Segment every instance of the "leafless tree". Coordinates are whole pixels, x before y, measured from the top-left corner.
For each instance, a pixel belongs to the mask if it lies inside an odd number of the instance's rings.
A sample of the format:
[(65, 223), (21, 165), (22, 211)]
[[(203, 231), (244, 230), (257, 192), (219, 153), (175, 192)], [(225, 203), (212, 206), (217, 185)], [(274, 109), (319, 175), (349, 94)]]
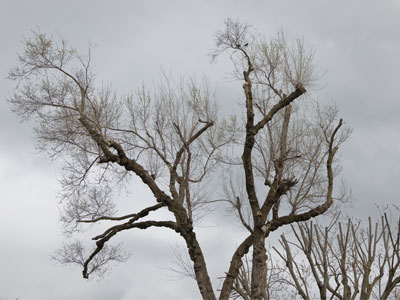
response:
[[(109, 84), (96, 88), (90, 53), (83, 57), (63, 40), (58, 44), (45, 34), (34, 32), (33, 37), (25, 41), (25, 51), (18, 57), (19, 65), (8, 73), (18, 83), (15, 93), (9, 100), (15, 112), (25, 119), (34, 118), (38, 147), (53, 157), (61, 157), (65, 161), (61, 196), (64, 206), (62, 217), (67, 233), (71, 234), (87, 225), (107, 221), (115, 224), (93, 238), (96, 247), (87, 255), (78, 243), (64, 246), (57, 254), (60, 262), (81, 264), (85, 279), (109, 261), (120, 261), (126, 258), (117, 254), (115, 247), (106, 247), (117, 233), (130, 229), (167, 228), (179, 234), (185, 242), (193, 265), (194, 275), (203, 299), (216, 299), (203, 254), (195, 233), (193, 222), (197, 211), (217, 198), (215, 194), (207, 194), (207, 184), (214, 174), (222, 173), (227, 168), (237, 168), (244, 184), (243, 195), (237, 194), (235, 189), (225, 189), (230, 196), (226, 200), (236, 211), (248, 234), (235, 251), (221, 288), (219, 299), (229, 299), (240, 273), (244, 255), (252, 249), (249, 299), (262, 299), (266, 297), (267, 259), (265, 241), (269, 234), (284, 225), (308, 220), (326, 212), (333, 204), (333, 182), (338, 170), (334, 168), (336, 151), (349, 135), (349, 129), (344, 129), (342, 120), (336, 121), (336, 110), (331, 107), (324, 109), (317, 108), (314, 115), (307, 113), (314, 104), (301, 98), (314, 83), (313, 53), (306, 50), (302, 41), (287, 42), (282, 34), (269, 42), (264, 39), (245, 24), (227, 19), (225, 30), (217, 33), (214, 57), (229, 52), (235, 67), (235, 76), (243, 81), (245, 120), (242, 128), (234, 117), (227, 121), (219, 118), (213, 93), (206, 81), (199, 82), (189, 78), (176, 82), (169, 77), (151, 91), (144, 87), (135, 94), (119, 98)], [(114, 190), (129, 180), (130, 176), (138, 177), (154, 196), (154, 202), (139, 211), (118, 215), (113, 196)], [(172, 217), (166, 219), (148, 218), (158, 210), (168, 210)], [(234, 155), (241, 152), (241, 158)]]
[[(283, 234), (281, 241), (283, 251), (274, 248), (286, 264), (291, 283), (297, 290), (303, 299), (310, 299), (311, 291), (318, 289), (320, 299), (360, 299), (364, 300), (371, 299), (385, 300), (395, 296), (396, 290), (400, 283), (400, 226), (400, 218), (396, 226), (391, 225), (386, 215), (378, 222), (373, 224), (370, 217), (366, 228), (362, 227), (360, 222), (355, 222), (350, 219), (344, 225), (340, 223), (335, 226), (324, 227), (310, 223), (299, 224), (293, 230), (296, 241), (290, 242)], [(303, 261), (298, 257), (304, 257)]]

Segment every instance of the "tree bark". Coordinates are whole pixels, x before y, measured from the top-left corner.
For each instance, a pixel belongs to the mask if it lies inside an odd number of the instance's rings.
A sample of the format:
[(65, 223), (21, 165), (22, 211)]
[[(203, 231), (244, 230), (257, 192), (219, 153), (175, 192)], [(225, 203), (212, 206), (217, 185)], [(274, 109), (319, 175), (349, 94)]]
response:
[(254, 234), (255, 236), (255, 240), (253, 244), (253, 256), (252, 265), (251, 288), (251, 300), (262, 300), (265, 292), (266, 284), (266, 265), (267, 257), (265, 245), (265, 238), (264, 234), (261, 230), (257, 230)]

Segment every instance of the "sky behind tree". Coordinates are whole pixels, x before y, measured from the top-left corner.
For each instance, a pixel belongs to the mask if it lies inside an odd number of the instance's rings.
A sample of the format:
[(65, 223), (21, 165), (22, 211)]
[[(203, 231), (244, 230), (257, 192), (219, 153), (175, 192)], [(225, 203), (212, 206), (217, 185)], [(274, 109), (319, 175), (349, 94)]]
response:
[[(178, 77), (182, 75), (205, 74), (216, 89), (217, 100), (223, 113), (231, 113), (232, 104), (242, 100), (241, 82), (233, 80), (230, 75), (232, 68), (228, 58), (222, 58), (212, 65), (207, 54), (212, 50), (215, 32), (223, 28), (223, 22), (228, 17), (250, 23), (268, 38), (281, 29), (290, 36), (303, 38), (307, 45), (315, 48), (317, 70), (321, 77), (315, 90), (309, 93), (310, 99), (324, 103), (335, 102), (344, 121), (353, 128), (352, 138), (340, 150), (343, 168), (342, 176), (352, 189), (354, 202), (343, 210), (349, 215), (363, 218), (377, 215), (376, 205), (399, 204), (397, 187), (400, 176), (400, 117), (400, 73), (400, 3), (396, 1), (353, 0), (349, 1), (319, 1), (315, 0), (281, 1), (101, 1), (0, 0), (0, 30), (2, 38), (0, 62), (0, 135), (1, 139), (0, 148), (0, 298), (39, 299), (200, 299), (195, 282), (189, 278), (180, 279), (169, 270), (173, 256), (171, 248), (180, 243), (180, 238), (163, 230), (124, 233), (120, 238), (131, 257), (127, 263), (118, 265), (101, 281), (81, 279), (81, 270), (60, 266), (50, 259), (50, 255), (62, 242), (57, 195), (61, 161), (53, 161), (35, 149), (29, 122), (21, 123), (5, 100), (12, 92), (14, 83), (6, 79), (7, 71), (16, 64), (17, 53), (22, 53), (24, 37), (29, 37), (32, 30), (38, 29), (56, 38), (65, 38), (72, 45), (84, 53), (90, 44), (94, 45), (93, 60), (98, 84), (111, 82), (120, 96), (134, 91), (144, 83), (150, 86), (161, 77), (161, 69)], [(217, 277), (223, 276), (233, 251), (244, 232), (225, 219), (212, 218), (209, 222), (200, 223), (199, 234), (215, 288), (219, 287)], [(152, 201), (145, 189), (138, 185), (130, 188), (131, 194), (121, 193), (122, 205), (128, 206), (137, 197)]]

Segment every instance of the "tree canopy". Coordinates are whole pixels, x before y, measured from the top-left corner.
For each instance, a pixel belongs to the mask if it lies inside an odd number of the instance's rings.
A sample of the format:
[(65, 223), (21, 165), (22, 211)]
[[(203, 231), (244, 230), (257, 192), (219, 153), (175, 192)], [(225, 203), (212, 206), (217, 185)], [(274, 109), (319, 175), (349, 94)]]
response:
[[(306, 97), (316, 84), (314, 50), (306, 47), (303, 40), (288, 40), (282, 32), (270, 39), (258, 34), (251, 26), (228, 18), (223, 29), (215, 34), (215, 47), (210, 56), (215, 60), (221, 55), (229, 55), (234, 68), (233, 76), (243, 88), (241, 107), (244, 116), (224, 117), (218, 110), (218, 102), (207, 79), (186, 78), (176, 81), (168, 76), (151, 91), (145, 87), (128, 96), (118, 96), (110, 85), (96, 83), (91, 57), (91, 48), (86, 55), (80, 54), (64, 40), (57, 42), (44, 33), (34, 31), (31, 38), (25, 40), (25, 50), (18, 58), (18, 66), (9, 71), (9, 77), (18, 82), (15, 93), (9, 100), (14, 111), (24, 119), (33, 118), (38, 147), (47, 152), (50, 157), (64, 160), (61, 198), (63, 205), (62, 219), (67, 235), (84, 229), (86, 225), (106, 221), (114, 224), (94, 238), (94, 248), (87, 255), (79, 241), (64, 245), (56, 254), (58, 261), (81, 265), (83, 277), (100, 274), (108, 262), (125, 260), (118, 246), (111, 246), (112, 238), (120, 231), (160, 227), (174, 231), (184, 239), (193, 269), (193, 274), (203, 299), (212, 300), (218, 297), (211, 283), (202, 249), (196, 236), (196, 214), (209, 207), (217, 200), (233, 211), (238, 221), (248, 233), (233, 253), (218, 298), (227, 299), (232, 295), (234, 283), (240, 273), (244, 256), (251, 251), (250, 299), (266, 299), (267, 253), (265, 242), (270, 233), (285, 225), (306, 221), (325, 213), (341, 195), (334, 196), (334, 180), (340, 170), (336, 155), (339, 148), (350, 134), (334, 106), (324, 106)], [(155, 200), (139, 211), (117, 214), (114, 192), (130, 180), (131, 176), (140, 178)], [(165, 219), (149, 218), (157, 210), (169, 210), (172, 218)], [(213, 189), (208, 188), (213, 180)], [(225, 195), (222, 200), (218, 193)]]

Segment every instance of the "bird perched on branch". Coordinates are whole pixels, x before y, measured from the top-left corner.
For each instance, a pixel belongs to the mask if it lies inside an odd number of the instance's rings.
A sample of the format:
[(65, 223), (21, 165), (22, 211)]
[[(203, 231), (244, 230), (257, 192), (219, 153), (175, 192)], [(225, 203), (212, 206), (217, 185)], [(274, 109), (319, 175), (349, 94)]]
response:
[[(238, 48), (241, 48), (242, 47), (242, 45), (237, 43), (237, 44), (234, 45)], [(247, 45), (250, 43), (245, 43), (243, 46), (243, 47), (249, 46)]]

